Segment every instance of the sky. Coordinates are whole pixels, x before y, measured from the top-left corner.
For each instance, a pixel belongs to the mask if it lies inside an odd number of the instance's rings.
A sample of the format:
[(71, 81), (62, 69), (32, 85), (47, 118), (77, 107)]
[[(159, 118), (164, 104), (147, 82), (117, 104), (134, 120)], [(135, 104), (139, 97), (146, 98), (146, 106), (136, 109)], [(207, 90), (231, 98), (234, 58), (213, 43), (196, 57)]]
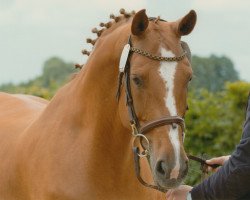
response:
[(58, 56), (68, 62), (80, 63), (84, 63), (86, 59), (81, 53), (81, 49), (91, 49), (91, 46), (85, 42), (88, 37), (95, 38), (93, 33), (91, 33), (91, 29), (98, 26), (100, 22), (107, 22), (111, 13), (118, 14), (121, 7), (129, 11), (134, 10), (146, 9), (148, 16), (160, 16), (168, 21), (174, 21), (182, 17), (192, 9), (196, 11), (198, 16), (196, 26), (193, 32), (181, 40), (188, 42), (193, 54), (201, 56), (209, 56), (213, 54), (220, 56), (229, 56), (243, 80), (250, 81), (250, 16), (250, 0), (124, 0), (36, 0), (0, 0), (0, 84), (11, 82), (17, 83), (29, 80), (39, 75), (42, 71), (43, 63), (49, 58), (53, 56)]

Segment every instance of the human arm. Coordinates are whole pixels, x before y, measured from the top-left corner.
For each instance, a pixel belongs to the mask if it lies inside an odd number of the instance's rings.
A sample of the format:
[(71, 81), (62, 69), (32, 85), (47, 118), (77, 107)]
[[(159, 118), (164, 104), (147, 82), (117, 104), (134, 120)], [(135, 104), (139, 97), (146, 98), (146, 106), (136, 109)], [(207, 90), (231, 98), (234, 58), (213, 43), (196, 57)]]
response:
[[(230, 158), (218, 171), (203, 182), (192, 189), (191, 192), (192, 199), (196, 200), (197, 199), (239, 199), (249, 195), (250, 197), (250, 135), (250, 107), (248, 106), (247, 110), (246, 121), (244, 127), (242, 138), (239, 144), (233, 153)], [(250, 105), (250, 99), (248, 99), (248, 105)]]

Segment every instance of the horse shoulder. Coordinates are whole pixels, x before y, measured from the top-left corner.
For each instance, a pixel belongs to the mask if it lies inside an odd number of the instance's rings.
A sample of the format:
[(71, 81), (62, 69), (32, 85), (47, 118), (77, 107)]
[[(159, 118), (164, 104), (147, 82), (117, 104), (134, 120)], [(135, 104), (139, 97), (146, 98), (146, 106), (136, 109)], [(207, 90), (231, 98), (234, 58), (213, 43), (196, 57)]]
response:
[(37, 117), (47, 105), (48, 101), (45, 100), (41, 98), (29, 95), (15, 94), (0, 93), (0, 125), (1, 129), (0, 133), (20, 132), (29, 125), (29, 123)]
[[(5, 173), (0, 173), (0, 185), (3, 187), (0, 187), (0, 198), (7, 199), (16, 199), (19, 192), (19, 187), (17, 183), (17, 177), (15, 174), (16, 170), (16, 166), (17, 157), (20, 156), (20, 152), (17, 151), (17, 145), (19, 141), (19, 137), (27, 126), (28, 126), (36, 119), (46, 106), (48, 102), (42, 98), (36, 97), (29, 95), (9, 94), (0, 92), (0, 150), (0, 171)], [(18, 199), (22, 199), (18, 197)]]

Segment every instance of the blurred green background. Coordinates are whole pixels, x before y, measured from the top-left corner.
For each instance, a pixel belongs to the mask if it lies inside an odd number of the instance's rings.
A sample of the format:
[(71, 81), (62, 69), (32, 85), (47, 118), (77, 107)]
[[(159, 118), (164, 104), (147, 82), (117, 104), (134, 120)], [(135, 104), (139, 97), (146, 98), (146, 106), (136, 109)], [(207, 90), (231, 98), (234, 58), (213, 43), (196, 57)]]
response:
[[(209, 157), (231, 154), (235, 147), (239, 142), (241, 135), (243, 122), (244, 122), (247, 97), (250, 90), (250, 83), (241, 81), (232, 61), (227, 57), (223, 56), (219, 57), (215, 55), (208, 57), (192, 56), (192, 65), (194, 73), (193, 79), (189, 87), (189, 99), (188, 97), (189, 110), (186, 116), (186, 130), (185, 147), (187, 152), (191, 154), (200, 156), (205, 154)], [(58, 88), (67, 82), (75, 71), (73, 63), (67, 62), (60, 58), (56, 57), (52, 57), (44, 63), (43, 72), (41, 75), (29, 81), (18, 84), (7, 83), (0, 86), (0, 90), (5, 92), (30, 94), (49, 99), (54, 95)], [(193, 185), (199, 183), (201, 173), (199, 169), (199, 165), (190, 160), (190, 169), (185, 183)]]

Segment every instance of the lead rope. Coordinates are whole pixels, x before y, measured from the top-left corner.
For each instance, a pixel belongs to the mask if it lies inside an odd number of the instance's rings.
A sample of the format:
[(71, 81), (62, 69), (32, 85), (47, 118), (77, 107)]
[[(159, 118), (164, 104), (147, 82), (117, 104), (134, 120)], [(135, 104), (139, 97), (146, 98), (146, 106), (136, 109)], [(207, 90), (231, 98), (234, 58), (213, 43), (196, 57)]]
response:
[(205, 180), (207, 177), (208, 172), (207, 171), (207, 167), (209, 166), (215, 169), (216, 168), (220, 166), (221, 165), (215, 164), (207, 164), (205, 159), (195, 156), (189, 154), (188, 157), (189, 159), (197, 162), (200, 163), (200, 169), (202, 173), (201, 174), (201, 182)]

